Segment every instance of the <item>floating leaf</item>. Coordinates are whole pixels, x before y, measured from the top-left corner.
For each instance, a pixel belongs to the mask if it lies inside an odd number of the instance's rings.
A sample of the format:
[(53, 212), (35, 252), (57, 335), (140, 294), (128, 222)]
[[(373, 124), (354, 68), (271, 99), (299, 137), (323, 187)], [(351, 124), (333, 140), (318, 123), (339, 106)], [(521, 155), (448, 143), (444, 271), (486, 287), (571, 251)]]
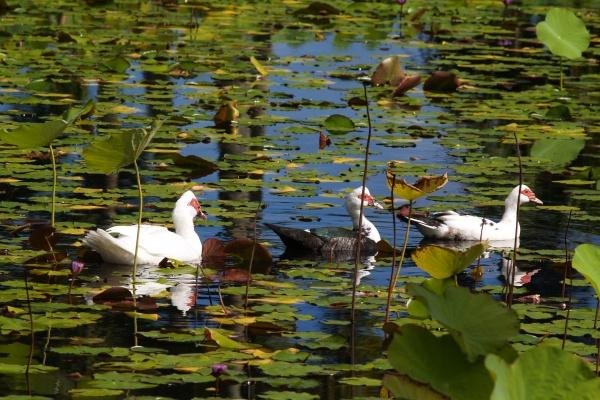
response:
[(597, 399), (600, 392), (600, 381), (591, 369), (589, 364), (576, 356), (553, 346), (547, 346), (541, 345), (523, 353), (511, 364), (494, 354), (489, 354), (485, 360), (485, 365), (495, 380), (494, 388), (490, 400), (518, 400), (541, 399), (572, 399), (575, 393), (577, 399), (588, 400)]
[(216, 164), (201, 157), (195, 155), (191, 155), (183, 156), (179, 153), (176, 153), (168, 155), (173, 161), (175, 165), (180, 167), (187, 168), (191, 171), (188, 174), (190, 178), (197, 179), (202, 177), (207, 176), (220, 169)]
[(544, 43), (550, 50), (553, 54), (570, 59), (576, 59), (581, 57), (581, 53), (588, 48), (590, 41), (590, 35), (583, 21), (579, 18), (570, 10), (559, 8), (551, 8), (546, 15), (545, 21), (539, 22), (536, 26), (536, 32), (538, 39)]
[(428, 245), (418, 248), (412, 253), (411, 257), (418, 266), (436, 279), (445, 279), (457, 274), (469, 266), (485, 251), (486, 247), (485, 243), (477, 243), (463, 251), (456, 250), (438, 245)]
[(405, 76), (404, 72), (400, 64), (400, 56), (392, 56), (381, 61), (376, 68), (371, 78), (372, 83), (377, 86), (387, 84), (395, 87), (401, 84)]
[(329, 131), (333, 133), (343, 133), (351, 131), (355, 129), (355, 125), (353, 121), (349, 118), (343, 115), (339, 114), (333, 114), (326, 118), (323, 124), (325, 128)]
[(88, 167), (91, 171), (108, 174), (116, 172), (120, 169), (134, 162), (145, 149), (161, 126), (164, 120), (157, 120), (153, 124), (150, 130), (141, 129), (112, 134), (108, 139), (98, 140), (83, 149), (82, 153)]
[(214, 328), (205, 328), (204, 334), (206, 338), (213, 341), (220, 347), (231, 349), (246, 349), (251, 348), (255, 346), (248, 343), (243, 343), (235, 341), (229, 338), (224, 334), (222, 330)]
[(532, 158), (550, 160), (554, 163), (561, 165), (565, 165), (575, 160), (581, 151), (585, 146), (585, 139), (562, 139), (551, 138), (536, 140), (532, 146), (530, 151), (530, 155)]
[(491, 378), (485, 370), (482, 357), (473, 362), (468, 359), (451, 335), (443, 335), (438, 338), (425, 328), (412, 324), (408, 324), (397, 328), (388, 350), (388, 358), (393, 367), (399, 372), (407, 375), (414, 381), (424, 383), (431, 386), (436, 391), (453, 399), (482, 399), (489, 398), (493, 386)]
[(569, 107), (563, 104), (559, 104), (548, 109), (545, 115), (545, 119), (564, 120), (571, 120), (572, 116)]
[(416, 183), (412, 185), (408, 183), (402, 178), (396, 177), (388, 168), (386, 175), (388, 187), (392, 188), (392, 182), (394, 189), (394, 193), (401, 198), (409, 200), (414, 200), (418, 198), (431, 193), (445, 186), (448, 181), (448, 177), (447, 173), (440, 176), (422, 176)]
[(432, 318), (447, 327), (454, 338), (468, 356), (469, 360), (474, 360), (477, 356), (486, 354), (497, 350), (507, 344), (509, 339), (519, 333), (519, 321), (515, 312), (506, 308), (487, 294), (472, 294), (469, 289), (460, 287), (447, 287), (443, 295), (436, 294), (419, 285), (409, 283), (406, 285), (408, 293), (425, 301)]
[(111, 71), (122, 74), (126, 72), (131, 66), (128, 60), (122, 56), (118, 56), (101, 63), (105, 68)]
[(576, 247), (572, 262), (572, 266), (588, 280), (595, 289), (597, 296), (600, 296), (600, 246), (588, 243), (582, 244)]

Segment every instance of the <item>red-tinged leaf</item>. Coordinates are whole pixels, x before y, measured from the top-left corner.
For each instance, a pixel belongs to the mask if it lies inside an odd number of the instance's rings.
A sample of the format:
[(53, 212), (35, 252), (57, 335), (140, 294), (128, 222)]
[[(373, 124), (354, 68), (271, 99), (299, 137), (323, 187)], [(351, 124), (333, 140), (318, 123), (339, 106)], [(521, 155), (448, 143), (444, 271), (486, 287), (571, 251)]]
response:
[(202, 257), (203, 259), (215, 257), (216, 258), (222, 258), (226, 255), (225, 251), (225, 247), (222, 241), (216, 238), (208, 238), (203, 242), (202, 251)]
[(252, 255), (253, 247), (255, 247), (252, 268), (267, 268), (271, 266), (272, 262), (272, 257), (269, 251), (263, 246), (258, 243), (255, 244), (253, 240), (244, 238), (240, 239), (236, 239), (229, 243), (225, 247), (225, 253), (236, 256), (239, 260), (238, 266), (248, 267)]
[(456, 91), (461, 84), (460, 80), (458, 78), (454, 73), (447, 71), (435, 71), (425, 82), (423, 86), (423, 90), (431, 92), (450, 93)]
[(320, 132), (319, 135), (319, 149), (321, 150), (328, 146), (332, 143), (330, 138), (322, 132)]
[(420, 18), (429, 10), (426, 8), (420, 8), (416, 10), (418, 11), (413, 12), (415, 13), (411, 16), (410, 20), (414, 22), (420, 20)]
[(221, 282), (236, 283), (245, 283), (251, 278), (247, 270), (240, 269), (236, 268), (228, 268), (224, 269), (218, 278)]
[(413, 75), (412, 76), (408, 76), (403, 79), (393, 92), (392, 97), (397, 97), (402, 96), (409, 90), (417, 86), (421, 83), (421, 75)]
[(540, 304), (542, 300), (541, 296), (538, 294), (533, 294), (531, 295), (522, 296), (520, 297), (515, 299), (515, 301), (523, 303), (538, 304)]
[(33, 249), (38, 250), (52, 251), (57, 242), (58, 238), (58, 234), (55, 229), (55, 228), (49, 225), (45, 225), (32, 231), (32, 232), (29, 238), (29, 243)]
[(106, 303), (110, 303), (126, 301), (133, 301), (132, 293), (126, 288), (122, 287), (111, 287), (101, 292), (94, 296), (92, 300), (96, 303), (102, 304)]
[(67, 253), (60, 251), (57, 252), (42, 254), (26, 260), (24, 264), (28, 265), (37, 264), (52, 264), (57, 263), (61, 261), (67, 257)]

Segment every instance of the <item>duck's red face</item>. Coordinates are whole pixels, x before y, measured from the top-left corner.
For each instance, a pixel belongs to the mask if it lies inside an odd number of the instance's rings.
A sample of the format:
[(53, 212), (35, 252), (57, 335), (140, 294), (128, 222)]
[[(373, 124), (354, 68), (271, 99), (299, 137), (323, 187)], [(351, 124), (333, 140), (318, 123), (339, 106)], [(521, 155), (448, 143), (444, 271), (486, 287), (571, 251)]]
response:
[(525, 196), (529, 199), (529, 202), (532, 202), (538, 204), (543, 204), (543, 202), (539, 199), (538, 199), (533, 191), (528, 188), (521, 190), (521, 194)]
[(206, 220), (207, 218), (206, 214), (203, 213), (201, 209), (201, 206), (199, 202), (196, 198), (194, 198), (187, 204), (190, 206), (194, 208), (196, 212), (196, 213), (201, 219)]
[(384, 207), (379, 203), (370, 195), (365, 193), (361, 198), (360, 194), (358, 197), (363, 200), (362, 201), (367, 203), (368, 206), (377, 208), (381, 209)]

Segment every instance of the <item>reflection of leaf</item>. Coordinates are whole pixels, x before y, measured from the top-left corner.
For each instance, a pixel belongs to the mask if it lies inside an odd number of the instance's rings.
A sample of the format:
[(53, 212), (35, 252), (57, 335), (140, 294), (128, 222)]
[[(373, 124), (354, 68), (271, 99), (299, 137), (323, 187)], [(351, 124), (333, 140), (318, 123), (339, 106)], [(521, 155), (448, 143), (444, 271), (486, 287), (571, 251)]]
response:
[(483, 367), (483, 359), (480, 358), (474, 362), (469, 361), (451, 335), (446, 334), (438, 338), (425, 328), (411, 324), (400, 327), (394, 334), (392, 341), (388, 349), (388, 357), (391, 364), (398, 372), (408, 375), (412, 380), (430, 385), (436, 391), (454, 399), (488, 399), (492, 389), (492, 379)]
[(381, 85), (388, 84), (395, 87), (399, 85), (403, 80), (405, 75), (403, 70), (400, 64), (400, 60), (399, 56), (393, 56), (385, 59), (381, 61), (378, 65), (371, 78), (372, 83), (377, 86), (377, 85)]
[(406, 287), (409, 294), (425, 300), (432, 318), (447, 327), (454, 338), (468, 356), (469, 360), (474, 360), (477, 356), (486, 354), (497, 350), (507, 344), (509, 339), (519, 333), (519, 321), (516, 313), (502, 305), (486, 294), (473, 294), (467, 288), (457, 287), (447, 287), (443, 295), (436, 294), (419, 285), (408, 283)]
[(200, 178), (211, 174), (219, 169), (217, 164), (195, 155), (191, 155), (183, 156), (178, 153), (173, 153), (168, 155), (173, 161), (175, 165), (181, 167), (190, 169), (189, 176), (193, 179)]
[(325, 119), (323, 123), (325, 128), (329, 131), (333, 133), (342, 132), (347, 132), (355, 129), (355, 125), (353, 121), (349, 118), (343, 115), (337, 114), (333, 114)]
[(36, 250), (40, 250), (51, 251), (55, 246), (58, 240), (58, 236), (55, 228), (49, 225), (47, 225), (36, 229), (32, 232), (29, 238), (29, 242), (32, 248)]
[(221, 126), (228, 125), (235, 121), (239, 119), (240, 112), (237, 108), (237, 104), (234, 100), (222, 105), (214, 116), (213, 120), (217, 126)]
[(322, 132), (319, 132), (319, 149), (321, 150), (330, 145), (332, 144), (331, 139)]
[(600, 381), (591, 369), (588, 363), (576, 356), (553, 346), (547, 346), (541, 345), (521, 354), (516, 361), (510, 364), (494, 354), (489, 354), (485, 360), (485, 365), (495, 380), (494, 388), (490, 400), (562, 399), (575, 398), (585, 400), (597, 399), (600, 392)]
[(448, 181), (448, 177), (447, 173), (440, 176), (425, 176), (420, 178), (416, 183), (412, 185), (408, 183), (402, 178), (395, 177), (393, 173), (389, 169), (386, 171), (387, 185), (391, 188), (393, 183), (394, 189), (394, 193), (400, 197), (409, 200), (415, 200), (415, 199), (433, 192), (443, 187)]
[(582, 244), (576, 247), (572, 263), (573, 267), (589, 281), (595, 289), (597, 296), (600, 296), (600, 246), (588, 243)]
[(411, 256), (414, 262), (422, 269), (428, 273), (433, 277), (437, 279), (446, 279), (460, 272), (469, 266), (476, 259), (482, 254), (486, 247), (484, 243), (477, 243), (469, 248), (465, 251), (460, 251), (437, 245), (427, 245), (416, 249)]
[(578, 155), (585, 146), (585, 139), (553, 139), (542, 139), (535, 141), (530, 150), (530, 157), (537, 159), (543, 159), (550, 160), (554, 163), (561, 165), (565, 165), (576, 159)]
[(258, 243), (255, 244), (253, 240), (241, 238), (242, 239), (236, 239), (228, 243), (225, 247), (225, 252), (236, 256), (240, 258), (240, 266), (247, 267), (252, 257), (253, 248), (255, 245), (253, 262), (252, 267), (269, 267), (272, 262), (272, 257), (269, 251), (265, 247)]
[(579, 18), (570, 10), (558, 8), (552, 8), (546, 15), (545, 21), (540, 22), (536, 26), (536, 31), (538, 39), (544, 43), (550, 50), (553, 54), (571, 59), (575, 59), (581, 57), (581, 53), (588, 48), (590, 40), (590, 35), (583, 21)]

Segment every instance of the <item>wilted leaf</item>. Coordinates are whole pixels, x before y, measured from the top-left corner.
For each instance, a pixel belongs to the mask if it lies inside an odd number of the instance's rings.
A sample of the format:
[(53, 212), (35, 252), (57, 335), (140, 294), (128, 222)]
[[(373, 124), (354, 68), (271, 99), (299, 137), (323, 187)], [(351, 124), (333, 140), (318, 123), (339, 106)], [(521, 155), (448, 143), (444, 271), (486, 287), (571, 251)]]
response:
[(431, 92), (449, 93), (457, 90), (461, 83), (458, 78), (454, 73), (447, 71), (435, 71), (428, 78), (424, 83), (423, 90)]
[(421, 75), (414, 75), (412, 76), (408, 76), (403, 79), (394, 90), (391, 97), (397, 97), (402, 96), (409, 90), (417, 86), (421, 83)]
[(448, 181), (448, 177), (447, 173), (440, 176), (425, 176), (420, 178), (416, 183), (412, 185), (408, 183), (402, 178), (397, 177), (388, 169), (386, 172), (387, 183), (389, 188), (392, 188), (392, 182), (394, 189), (394, 193), (401, 198), (409, 200), (414, 200), (420, 197), (431, 193), (443, 187)]
[(397, 87), (403, 80), (405, 76), (404, 72), (400, 64), (400, 56), (392, 56), (381, 61), (378, 65), (371, 78), (371, 81), (375, 86), (387, 84), (391, 86)]
[(52, 251), (56, 244), (58, 240), (58, 234), (55, 229), (55, 228), (49, 225), (45, 225), (32, 231), (29, 238), (29, 243), (33, 249), (38, 250)]
[(216, 238), (209, 238), (204, 240), (202, 244), (202, 259), (209, 258), (222, 258), (226, 255), (225, 251), (225, 247), (222, 241)]
[(571, 59), (576, 59), (582, 56), (580, 54), (588, 48), (590, 41), (590, 35), (583, 21), (579, 18), (570, 10), (559, 8), (551, 8), (546, 15), (545, 21), (539, 22), (536, 26), (536, 32), (538, 39), (544, 43), (550, 50), (553, 54)]
[(418, 266), (436, 279), (446, 279), (464, 270), (484, 252), (486, 247), (485, 243), (477, 243), (464, 251), (460, 251), (437, 245), (428, 245), (420, 247), (413, 251), (411, 257)]
[(213, 118), (213, 120), (217, 126), (226, 126), (239, 119), (240, 112), (237, 108), (237, 104), (234, 100), (222, 105), (221, 106)]
[(319, 132), (319, 149), (321, 150), (330, 145), (332, 144), (331, 139), (322, 132)]

